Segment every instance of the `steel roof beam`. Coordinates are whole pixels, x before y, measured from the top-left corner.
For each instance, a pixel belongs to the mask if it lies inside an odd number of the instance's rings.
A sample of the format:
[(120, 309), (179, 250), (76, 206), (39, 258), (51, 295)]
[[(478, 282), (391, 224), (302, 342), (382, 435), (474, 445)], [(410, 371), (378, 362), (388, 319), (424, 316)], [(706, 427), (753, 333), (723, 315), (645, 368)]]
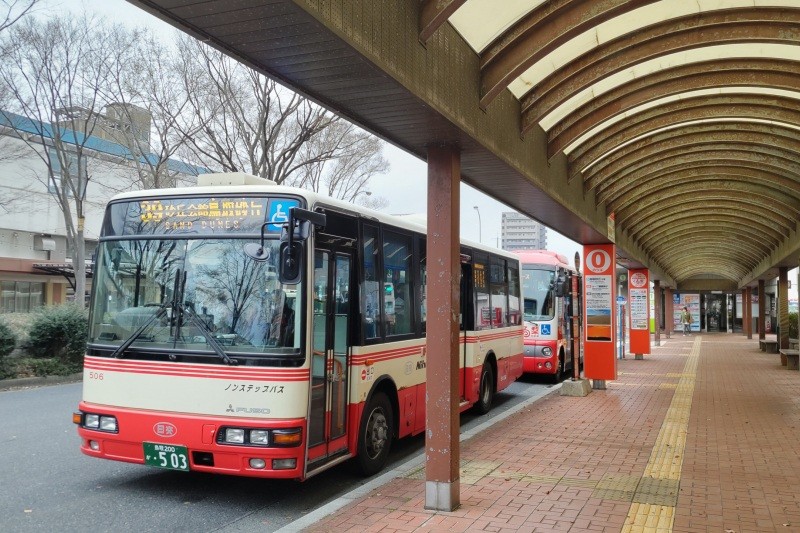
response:
[(436, 31), (442, 24), (446, 23), (448, 18), (460, 7), (467, 1), (465, 0), (421, 0), (420, 5), (419, 25), (420, 29), (419, 37), (419, 41), (424, 44)]
[(759, 147), (759, 151), (754, 151), (752, 145), (739, 143), (726, 143), (721, 145), (702, 145), (694, 147), (692, 151), (687, 152), (684, 146), (668, 148), (632, 163), (627, 167), (619, 163), (608, 169), (606, 173), (593, 176), (585, 182), (585, 190), (595, 190), (598, 195), (605, 188), (619, 184), (624, 185), (635, 184), (638, 179), (675, 167), (686, 165), (719, 162), (742, 167), (750, 167), (757, 165), (765, 170), (793, 177), (800, 174), (800, 164), (795, 153), (772, 147)]
[(698, 159), (694, 162), (663, 166), (659, 165), (648, 165), (645, 169), (627, 175), (625, 179), (618, 179), (610, 183), (604, 182), (596, 188), (596, 194), (595, 198), (597, 203), (611, 203), (617, 198), (624, 195), (634, 193), (640, 188), (649, 186), (651, 182), (681, 177), (685, 179), (690, 179), (695, 175), (706, 175), (712, 173), (722, 176), (748, 176), (761, 181), (772, 181), (793, 190), (800, 185), (800, 174), (794, 174), (781, 167), (770, 165), (759, 165), (746, 159)]
[(720, 215), (714, 216), (707, 215), (703, 217), (703, 226), (698, 225), (694, 219), (688, 220), (684, 219), (669, 223), (660, 221), (653, 224), (647, 234), (639, 241), (643, 248), (648, 252), (659, 243), (672, 238), (675, 234), (688, 235), (694, 233), (707, 233), (715, 231), (722, 235), (739, 234), (750, 242), (754, 242), (757, 248), (762, 248), (764, 252), (771, 251), (776, 247), (780, 240), (774, 231), (763, 231), (767, 227), (762, 224), (758, 227), (749, 225), (743, 217)]
[(674, 53), (708, 46), (712, 44), (733, 44), (757, 41), (796, 44), (800, 39), (800, 9), (776, 9), (750, 8), (694, 13), (689, 16), (664, 21), (599, 45), (556, 71), (534, 87), (520, 100), (523, 112), (522, 129), (524, 133), (560, 105), (576, 94), (613, 74), (623, 71), (639, 63)]
[(792, 219), (775, 211), (752, 199), (745, 198), (731, 199), (716, 199), (712, 202), (707, 198), (699, 198), (693, 194), (689, 199), (685, 199), (681, 202), (673, 205), (650, 207), (634, 214), (624, 229), (636, 242), (647, 234), (649, 227), (659, 219), (667, 220), (684, 213), (691, 213), (701, 223), (703, 213), (724, 212), (735, 212), (754, 221), (759, 221), (772, 227), (785, 238), (789, 236), (791, 232)]
[(619, 86), (598, 96), (569, 114), (553, 126), (548, 132), (548, 157), (555, 155), (571, 144), (583, 134), (613, 117), (645, 103), (687, 92), (689, 88), (693, 90), (723, 88), (734, 86), (779, 89), (800, 92), (800, 77), (797, 73), (800, 68), (800, 62), (765, 59), (735, 59), (693, 63), (666, 69)]
[(684, 123), (701, 120), (725, 120), (724, 124), (716, 121), (717, 127), (724, 127), (728, 120), (733, 121), (744, 119), (766, 120), (800, 126), (800, 99), (782, 98), (766, 99), (762, 96), (729, 96), (724, 95), (714, 98), (692, 98), (675, 102), (636, 114), (599, 132), (568, 155), (571, 173), (580, 171), (623, 144), (665, 128), (671, 128)]
[(684, 173), (678, 176), (673, 175), (657, 182), (650, 182), (649, 187), (642, 187), (606, 203), (606, 209), (610, 212), (621, 213), (638, 208), (649, 199), (685, 190), (700, 194), (713, 190), (737, 194), (753, 194), (761, 196), (766, 201), (793, 209), (800, 209), (800, 182), (793, 183), (789, 186), (784, 186), (773, 180), (765, 180), (750, 176), (737, 176), (725, 174), (703, 174), (698, 173)]
[(485, 109), (497, 96), (504, 89), (531, 66), (561, 45), (597, 25), (636, 8), (653, 3), (660, 0), (551, 0), (542, 4), (495, 39), (481, 55), (480, 106)]
[[(664, 238), (670, 234), (702, 227), (718, 225), (723, 229), (739, 226), (743, 232), (761, 240), (771, 248), (776, 248), (787, 236), (771, 224), (750, 213), (739, 211), (710, 211), (706, 209), (701, 213), (699, 208), (676, 213), (671, 213), (659, 218), (655, 218), (648, 227), (647, 231), (640, 236), (637, 242), (649, 253), (654, 241)], [(697, 225), (697, 216), (702, 216), (702, 225)]]
[(766, 254), (758, 250), (739, 245), (734, 248), (729, 247), (727, 243), (720, 242), (711, 236), (686, 235), (685, 238), (678, 237), (661, 243), (653, 257), (657, 260), (662, 260), (688, 249), (699, 248), (710, 251), (715, 251), (727, 257), (744, 258), (749, 269), (755, 267)]
[(784, 151), (790, 160), (797, 160), (800, 153), (800, 130), (769, 124), (744, 122), (731, 124), (724, 129), (713, 123), (702, 123), (687, 125), (667, 131), (663, 131), (630, 143), (611, 154), (582, 173), (585, 191), (591, 190), (604, 180), (612, 176), (622, 168), (628, 168), (632, 165), (646, 160), (664, 151), (680, 148), (687, 152), (712, 146), (723, 148), (731, 148), (735, 146), (747, 147), (755, 151), (766, 149)]

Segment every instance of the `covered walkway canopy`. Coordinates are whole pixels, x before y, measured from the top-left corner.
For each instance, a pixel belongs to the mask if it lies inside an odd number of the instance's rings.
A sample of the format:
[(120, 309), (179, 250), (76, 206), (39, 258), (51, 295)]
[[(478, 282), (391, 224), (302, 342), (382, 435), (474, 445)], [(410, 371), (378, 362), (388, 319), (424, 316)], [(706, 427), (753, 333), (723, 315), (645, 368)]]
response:
[(665, 288), (733, 290), (776, 275), (777, 267), (796, 267), (800, 256), (800, 0), (391, 0), (129, 0), (139, 6), (324, 105), (396, 145), (423, 158), (432, 144), (456, 144), (460, 150), (462, 180), (583, 244), (616, 241), (622, 266), (646, 266)]
[(657, 287), (734, 291), (757, 282), (761, 294), (765, 279), (780, 276), (781, 293), (785, 295), (786, 271), (800, 260), (800, 0), (129, 0), (410, 152), (428, 160), (428, 215), (427, 262), (437, 270), (427, 276), (428, 316), (426, 342), (426, 508), (451, 511), (460, 505), (459, 484), (458, 235), (459, 179), (583, 244), (615, 242), (622, 267), (647, 267)]

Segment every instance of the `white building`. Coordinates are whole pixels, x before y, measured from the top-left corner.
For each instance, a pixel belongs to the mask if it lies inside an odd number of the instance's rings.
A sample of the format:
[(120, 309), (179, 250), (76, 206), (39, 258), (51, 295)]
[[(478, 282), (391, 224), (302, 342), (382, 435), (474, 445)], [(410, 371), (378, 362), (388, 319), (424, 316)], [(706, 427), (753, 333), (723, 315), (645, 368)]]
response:
[[(42, 131), (41, 125), (8, 112), (0, 112), (0, 313), (25, 312), (42, 305), (61, 303), (72, 297), (74, 282), (72, 273), (71, 252), (68, 248), (64, 218), (47, 179), (47, 166), (37, 152), (19, 136), (26, 135), (36, 144), (37, 131)], [(105, 204), (116, 193), (132, 189), (136, 171), (130, 160), (130, 152), (122, 146), (109, 140), (108, 135), (102, 132), (86, 141), (85, 149), (88, 178), (85, 226), (87, 257), (91, 257), (98, 240)], [(170, 161), (170, 168), (186, 179), (205, 170), (178, 161)], [(106, 123), (119, 125), (119, 119), (114, 116), (110, 105), (108, 112), (102, 117)], [(12, 120), (21, 134), (10, 126)], [(89, 266), (87, 276), (92, 272)]]
[(501, 223), (501, 248), (508, 251), (520, 250), (547, 249), (547, 227), (527, 217), (516, 212), (503, 212)]

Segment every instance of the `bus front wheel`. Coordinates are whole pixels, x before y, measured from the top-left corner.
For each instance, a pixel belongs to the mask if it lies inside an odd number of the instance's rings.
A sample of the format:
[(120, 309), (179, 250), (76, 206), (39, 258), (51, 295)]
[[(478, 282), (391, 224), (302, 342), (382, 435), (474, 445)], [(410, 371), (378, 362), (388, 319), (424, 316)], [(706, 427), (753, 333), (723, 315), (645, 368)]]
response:
[(495, 387), (494, 380), (494, 375), (492, 366), (488, 362), (483, 365), (481, 373), (479, 393), (478, 400), (473, 408), (480, 414), (485, 414), (490, 411), (493, 401)]
[(359, 433), (357, 461), (361, 473), (366, 476), (370, 476), (380, 471), (385, 465), (387, 461), (392, 438), (393, 418), (393, 413), (391, 405), (385, 393), (377, 391), (372, 397), (366, 407), (362, 416)]

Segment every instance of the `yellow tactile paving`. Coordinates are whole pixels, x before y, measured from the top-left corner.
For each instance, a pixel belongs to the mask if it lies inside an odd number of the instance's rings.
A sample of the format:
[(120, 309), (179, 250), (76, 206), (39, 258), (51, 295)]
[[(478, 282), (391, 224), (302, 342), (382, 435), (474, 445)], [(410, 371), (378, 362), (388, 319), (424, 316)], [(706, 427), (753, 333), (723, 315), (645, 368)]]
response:
[[(656, 492), (666, 492), (659, 495), (669, 500), (674, 489), (674, 501), (677, 501), (677, 487), (680, 477), (693, 394), (702, 337), (696, 337), (682, 373), (669, 376), (680, 377), (671, 403), (657, 437), (642, 479), (649, 478), (654, 481), (645, 484), (664, 487)], [(628, 514), (622, 532), (645, 532), (668, 533), (672, 531), (675, 507), (664, 505), (654, 505), (642, 502), (647, 500), (647, 495), (636, 492)]]

